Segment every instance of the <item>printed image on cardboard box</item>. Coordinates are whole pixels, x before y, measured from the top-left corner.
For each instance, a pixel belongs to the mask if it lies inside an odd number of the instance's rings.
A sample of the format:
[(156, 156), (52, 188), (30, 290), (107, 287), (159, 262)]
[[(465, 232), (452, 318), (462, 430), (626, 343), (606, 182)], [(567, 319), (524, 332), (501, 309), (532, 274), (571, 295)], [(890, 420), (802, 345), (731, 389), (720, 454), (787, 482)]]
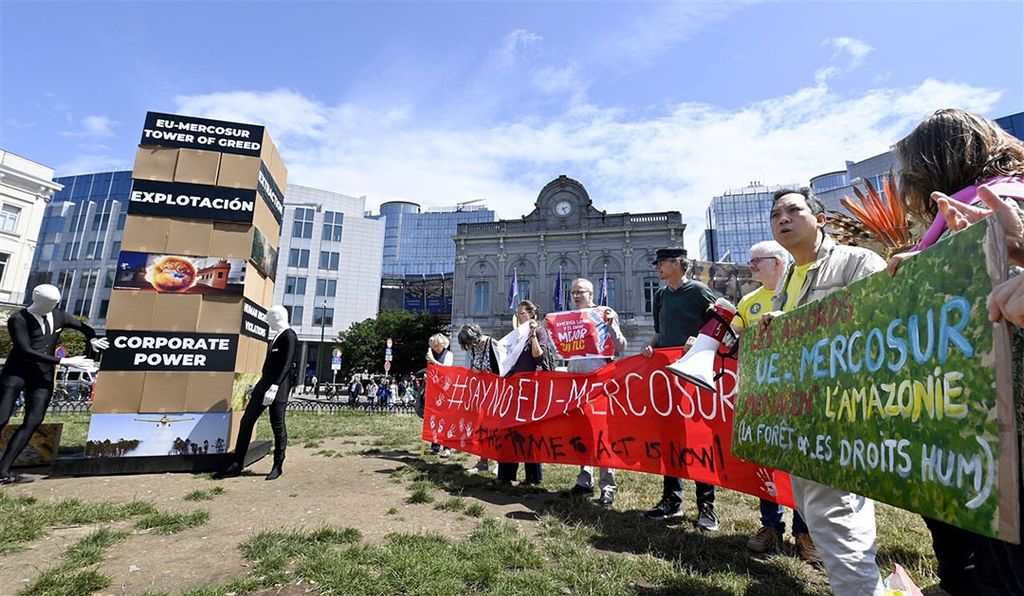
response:
[[(13, 462), (13, 467), (24, 466), (39, 466), (51, 464), (57, 453), (63, 428), (62, 424), (45, 423), (40, 425), (30, 438), (28, 444)], [(11, 437), (19, 427), (8, 425), (0, 433), (0, 453), (5, 451)]]
[(251, 257), (253, 263), (260, 272), (272, 279), (276, 276), (276, 271), (278, 256), (278, 251), (265, 237), (258, 228), (254, 228)]
[(216, 257), (197, 257), (126, 251), (121, 251), (115, 275), (114, 288), (153, 291), (163, 293), (177, 293), (239, 295), (243, 293), (245, 278), (245, 263), (240, 259), (227, 259)]
[(86, 457), (124, 457), (215, 454), (227, 452), (231, 421), (231, 414), (227, 412), (211, 413), (182, 413), (149, 414), (95, 414), (91, 417), (85, 451)]
[(260, 373), (235, 373), (232, 390), (231, 405), (231, 410), (244, 410), (251, 396), (251, 392), (260, 378)]

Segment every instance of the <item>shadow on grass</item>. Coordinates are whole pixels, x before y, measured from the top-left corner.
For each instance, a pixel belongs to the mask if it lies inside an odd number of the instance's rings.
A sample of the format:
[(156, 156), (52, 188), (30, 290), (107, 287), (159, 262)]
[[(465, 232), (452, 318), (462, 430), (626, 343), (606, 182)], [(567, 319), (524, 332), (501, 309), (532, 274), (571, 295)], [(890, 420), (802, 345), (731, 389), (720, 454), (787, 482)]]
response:
[(439, 490), (497, 505), (519, 504), (530, 511), (512, 511), (505, 516), (509, 519), (544, 523), (548, 517), (586, 536), (585, 542), (595, 550), (638, 556), (650, 556), (668, 562), (676, 571), (665, 585), (634, 586), (635, 593), (649, 596), (675, 594), (708, 594), (713, 596), (736, 593), (709, 584), (705, 577), (740, 573), (750, 579), (745, 594), (812, 594), (821, 592), (821, 577), (808, 580), (815, 572), (799, 569), (804, 564), (789, 557), (754, 558), (746, 549), (747, 534), (704, 533), (693, 527), (694, 517), (689, 517), (663, 521), (649, 520), (641, 510), (624, 511), (602, 508), (588, 498), (564, 498), (564, 492), (554, 493), (535, 488), (495, 486), (491, 478), (469, 474), (461, 464), (426, 461), (407, 451), (375, 451), (366, 455), (396, 462), (402, 466), (380, 469), (377, 473), (393, 476), (404, 475), (410, 480), (430, 482)]

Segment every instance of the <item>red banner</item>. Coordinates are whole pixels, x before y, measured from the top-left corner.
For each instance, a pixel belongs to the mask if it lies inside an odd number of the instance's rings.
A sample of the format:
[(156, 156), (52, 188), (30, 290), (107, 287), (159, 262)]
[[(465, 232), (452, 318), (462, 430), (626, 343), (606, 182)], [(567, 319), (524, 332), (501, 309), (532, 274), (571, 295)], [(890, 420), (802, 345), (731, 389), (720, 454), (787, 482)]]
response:
[(559, 357), (567, 360), (592, 357), (612, 358), (614, 354), (614, 346), (610, 327), (604, 318), (608, 307), (596, 307), (571, 311), (552, 313), (545, 316), (545, 321), (553, 345)]
[(505, 378), (456, 367), (430, 366), (427, 375), (423, 439), (500, 461), (593, 465), (687, 478), (720, 486), (792, 506), (792, 490), (788, 474), (733, 457), (731, 451), (737, 360), (726, 359), (716, 392), (704, 391), (663, 370), (682, 355), (682, 348), (657, 350), (652, 357), (634, 356), (610, 364), (591, 374), (552, 372), (523, 373)]

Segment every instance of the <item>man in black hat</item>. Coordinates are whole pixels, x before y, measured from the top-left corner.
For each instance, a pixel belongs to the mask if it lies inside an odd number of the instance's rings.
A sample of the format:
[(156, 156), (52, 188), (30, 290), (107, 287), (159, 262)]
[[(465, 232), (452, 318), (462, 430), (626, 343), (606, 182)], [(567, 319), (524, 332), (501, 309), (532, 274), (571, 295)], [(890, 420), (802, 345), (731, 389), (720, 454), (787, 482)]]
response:
[[(710, 316), (710, 309), (717, 298), (711, 289), (698, 281), (686, 279), (687, 262), (685, 249), (680, 248), (657, 249), (653, 264), (658, 272), (659, 278), (668, 284), (655, 292), (653, 308), (655, 334), (642, 350), (642, 354), (649, 357), (655, 348), (683, 347), (691, 337), (696, 337)], [(664, 519), (682, 516), (682, 482), (680, 478), (665, 476), (663, 480), (663, 494), (660, 502), (645, 514), (653, 519)], [(696, 486), (696, 500), (698, 509), (697, 528), (706, 531), (718, 531), (720, 523), (714, 510), (715, 486), (697, 481)]]

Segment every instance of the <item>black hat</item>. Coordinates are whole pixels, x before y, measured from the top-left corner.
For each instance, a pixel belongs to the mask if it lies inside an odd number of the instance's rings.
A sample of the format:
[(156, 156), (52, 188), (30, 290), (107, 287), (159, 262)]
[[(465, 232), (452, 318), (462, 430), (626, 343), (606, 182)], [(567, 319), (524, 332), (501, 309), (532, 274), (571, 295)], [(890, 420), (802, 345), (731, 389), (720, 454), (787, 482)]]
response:
[(657, 249), (655, 258), (652, 262), (652, 265), (656, 265), (659, 261), (667, 259), (681, 258), (686, 259), (686, 253), (685, 249), (679, 248), (662, 248), (664, 249)]

